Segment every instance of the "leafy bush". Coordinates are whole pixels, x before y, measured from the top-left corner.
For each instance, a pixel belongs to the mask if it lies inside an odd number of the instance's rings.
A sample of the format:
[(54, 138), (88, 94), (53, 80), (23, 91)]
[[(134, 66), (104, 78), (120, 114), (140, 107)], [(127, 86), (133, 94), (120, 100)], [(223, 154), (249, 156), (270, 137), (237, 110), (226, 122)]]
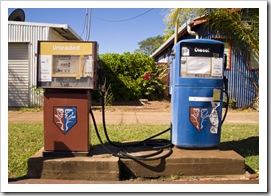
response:
[(165, 80), (164, 79), (167, 69), (164, 67), (160, 67), (155, 64), (154, 59), (144, 54), (136, 53), (131, 53), (127, 52), (122, 54), (111, 53), (107, 53), (99, 56), (103, 65), (103, 69), (105, 73), (106, 79), (106, 89), (110, 84), (113, 95), (115, 101), (128, 101), (137, 100), (141, 98), (145, 98), (151, 100), (162, 98), (164, 96), (165, 84), (164, 86)]

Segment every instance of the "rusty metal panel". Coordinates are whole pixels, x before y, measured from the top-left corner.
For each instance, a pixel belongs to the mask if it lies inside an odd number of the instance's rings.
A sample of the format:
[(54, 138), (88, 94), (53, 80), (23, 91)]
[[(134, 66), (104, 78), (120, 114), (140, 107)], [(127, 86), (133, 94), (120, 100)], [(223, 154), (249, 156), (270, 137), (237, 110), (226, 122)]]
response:
[(44, 98), (44, 151), (65, 152), (88, 152), (89, 148), (89, 98), (87, 93), (46, 93), (45, 91)]

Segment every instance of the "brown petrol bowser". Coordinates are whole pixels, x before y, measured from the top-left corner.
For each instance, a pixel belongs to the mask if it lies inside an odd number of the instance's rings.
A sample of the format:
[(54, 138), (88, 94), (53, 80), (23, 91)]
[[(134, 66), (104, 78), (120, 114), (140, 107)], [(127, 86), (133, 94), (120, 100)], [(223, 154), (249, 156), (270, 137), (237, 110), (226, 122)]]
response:
[(97, 85), (96, 80), (97, 82), (97, 42), (73, 41), (38, 41), (38, 63), (37, 86), (44, 89), (44, 155), (53, 154), (78, 153), (87, 154), (90, 148), (89, 139), (89, 119), (90, 95), (90, 91), (96, 89)]

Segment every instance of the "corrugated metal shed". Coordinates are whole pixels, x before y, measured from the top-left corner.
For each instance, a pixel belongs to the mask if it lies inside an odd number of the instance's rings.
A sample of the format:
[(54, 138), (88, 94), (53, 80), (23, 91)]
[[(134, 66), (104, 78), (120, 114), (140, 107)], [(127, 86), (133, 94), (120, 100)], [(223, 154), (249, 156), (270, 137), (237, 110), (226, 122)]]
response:
[[(228, 79), (229, 83), (229, 95), (230, 99), (237, 101), (236, 103), (236, 107), (240, 107), (247, 106), (251, 105), (255, 97), (256, 91), (253, 85), (253, 81), (258, 83), (258, 76), (256, 70), (249, 70), (248, 59), (248, 51), (245, 46), (242, 51), (238, 50), (233, 46), (231, 51), (230, 58), (230, 69), (225, 70), (225, 75)], [(201, 38), (208, 39), (213, 39), (214, 37), (219, 38), (219, 35), (214, 35), (210, 30), (205, 28), (204, 24), (203, 24), (196, 27), (195, 30), (200, 34)]]
[[(24, 99), (23, 103), (18, 103), (9, 101), (9, 106), (27, 106), (38, 105), (42, 104), (41, 100), (39, 95), (32, 91), (31, 88), (36, 85), (37, 73), (37, 45), (39, 40), (61, 41), (62, 40), (81, 40), (80, 36), (77, 35), (68, 25), (64, 24), (58, 24), (36, 23), (28, 22), (8, 21), (8, 32), (9, 52), (9, 56), (14, 56), (12, 48), (14, 49), (14, 44), (22, 43), (27, 45), (28, 51), (28, 72), (23, 75), (28, 74), (28, 81), (25, 83), (28, 83), (29, 95), (28, 100)], [(24, 72), (26, 71), (27, 65), (25, 67), (25, 62), (22, 61), (25, 59), (17, 59), (17, 72), (16, 78), (12, 78), (12, 72), (14, 72), (14, 68), (10, 67), (11, 63), (9, 60), (9, 80), (12, 80), (14, 84), (18, 83), (20, 76), (23, 77), (19, 71), (18, 73), (18, 67), (23, 64), (24, 66)], [(14, 96), (20, 96), (15, 87), (9, 82), (9, 92)]]
[[(228, 79), (229, 83), (229, 98), (232, 100), (236, 100), (236, 107), (241, 107), (251, 105), (255, 97), (256, 91), (253, 85), (253, 81), (258, 83), (258, 77), (257, 72), (249, 69), (248, 62), (248, 51), (244, 46), (244, 50), (238, 51), (233, 47), (231, 51), (231, 55), (230, 68), (229, 70), (225, 70), (225, 75)], [(171, 52), (174, 44), (174, 34), (169, 39), (156, 50), (156, 51), (150, 56), (154, 58), (156, 62), (164, 62), (165, 59), (170, 59)], [(218, 38), (218, 35), (214, 35), (211, 30), (207, 29), (204, 24), (196, 22), (193, 27), (193, 31), (196, 31), (199, 35), (199, 39), (209, 39)], [(196, 37), (187, 33), (186, 23), (179, 28), (178, 35), (178, 41), (185, 39), (190, 39)]]

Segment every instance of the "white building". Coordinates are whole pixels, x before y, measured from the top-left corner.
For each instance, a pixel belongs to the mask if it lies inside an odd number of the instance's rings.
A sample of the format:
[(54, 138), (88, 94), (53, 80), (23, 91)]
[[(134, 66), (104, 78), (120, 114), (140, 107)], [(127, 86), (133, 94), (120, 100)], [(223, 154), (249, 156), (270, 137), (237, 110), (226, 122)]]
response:
[(81, 40), (80, 36), (77, 35), (68, 25), (64, 24), (54, 24), (38, 23), (15, 21), (9, 21), (8, 24), (8, 106), (22, 106), (26, 107), (41, 104), (41, 100), (39, 95), (31, 88), (36, 86), (37, 76), (37, 46), (39, 40), (60, 41), (67, 40)]

